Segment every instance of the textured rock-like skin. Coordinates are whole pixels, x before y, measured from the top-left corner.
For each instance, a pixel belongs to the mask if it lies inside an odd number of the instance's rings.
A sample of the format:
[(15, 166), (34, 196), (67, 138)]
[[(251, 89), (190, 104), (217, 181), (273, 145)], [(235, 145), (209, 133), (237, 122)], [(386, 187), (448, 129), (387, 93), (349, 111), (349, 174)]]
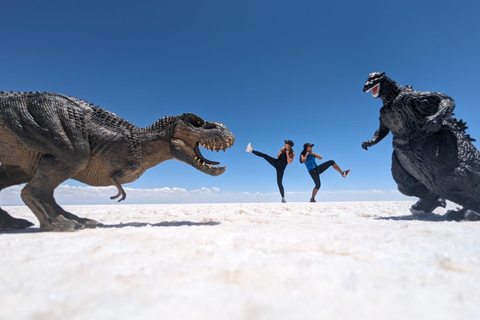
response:
[[(187, 113), (177, 116), (170, 116), (162, 118), (149, 127), (139, 128), (114, 114), (83, 100), (56, 93), (34, 93), (0, 92), (0, 190), (13, 185), (27, 183), (21, 194), (23, 201), (39, 219), (42, 230), (55, 231), (66, 231), (96, 226), (96, 221), (80, 218), (65, 211), (56, 203), (53, 194), (56, 187), (67, 179), (74, 179), (93, 186), (104, 186), (115, 185), (118, 189), (118, 194), (111, 199), (125, 200), (126, 195), (121, 185), (136, 180), (148, 169), (166, 160), (173, 159), (185, 162), (203, 172), (215, 176), (225, 172), (225, 167), (213, 166), (214, 162), (206, 160), (201, 154), (197, 146), (202, 145), (211, 149), (224, 150), (234, 144), (234, 137), (224, 125), (218, 122), (208, 122), (193, 114)], [(0, 229), (29, 227), (31, 223), (27, 221), (13, 218), (6, 212), (0, 209)]]
[(420, 197), (419, 201), (412, 206), (412, 210), (430, 212), (439, 206), (445, 206), (445, 199), (452, 201), (463, 206), (462, 210), (455, 212), (449, 212), (449, 217), (456, 220), (466, 219), (471, 220), (478, 220), (480, 209), (480, 154), (472, 143), (473, 139), (464, 132), (467, 128), (464, 122), (452, 117), (455, 104), (452, 98), (442, 93), (416, 91), (410, 86), (401, 86), (388, 77), (383, 73), (376, 72), (369, 75), (364, 87), (364, 92), (372, 91), (374, 97), (379, 97), (383, 102), (383, 106), (380, 111), (380, 126), (371, 140), (363, 142), (362, 147), (365, 149), (378, 143), (391, 131), (393, 137), (392, 174), (398, 186), (399, 191), (406, 195)]

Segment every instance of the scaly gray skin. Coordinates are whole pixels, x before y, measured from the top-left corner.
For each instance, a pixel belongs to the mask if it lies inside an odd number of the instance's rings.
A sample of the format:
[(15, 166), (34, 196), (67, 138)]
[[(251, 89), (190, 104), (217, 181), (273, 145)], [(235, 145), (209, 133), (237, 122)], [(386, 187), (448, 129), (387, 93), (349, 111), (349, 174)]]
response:
[(380, 126), (372, 139), (362, 143), (362, 148), (366, 149), (378, 143), (391, 131), (393, 137), (392, 174), (400, 192), (408, 196), (415, 196), (420, 198), (418, 202), (412, 206), (412, 212), (418, 211), (431, 212), (439, 206), (445, 207), (445, 199), (452, 201), (463, 206), (462, 210), (448, 212), (447, 217), (456, 220), (480, 220), (480, 154), (472, 143), (473, 139), (464, 132), (467, 128), (462, 120), (458, 120), (452, 117), (455, 104), (452, 98), (442, 93), (416, 91), (410, 86), (401, 86), (382, 73), (375, 72), (370, 74), (362, 91), (367, 92), (371, 91), (375, 98), (382, 98), (383, 106), (380, 111)]
[[(190, 113), (162, 118), (149, 127), (139, 128), (112, 113), (79, 99), (55, 93), (12, 93), (0, 92), (0, 190), (10, 186), (26, 183), (21, 193), (22, 199), (40, 221), (41, 231), (69, 231), (98, 225), (96, 221), (78, 217), (62, 209), (54, 200), (54, 189), (63, 182), (71, 178), (93, 186), (105, 186), (116, 185), (118, 194), (110, 198), (124, 200), (126, 195), (121, 185), (135, 181), (148, 169), (166, 160), (173, 159), (184, 162), (205, 173), (214, 176), (222, 174), (227, 167), (216, 166), (220, 163), (205, 159), (199, 150), (199, 146), (218, 151), (232, 146), (235, 140), (231, 132), (220, 122), (208, 122), (197, 116)], [(25, 220), (13, 218), (4, 210), (0, 209), (0, 229), (23, 229), (33, 224)]]

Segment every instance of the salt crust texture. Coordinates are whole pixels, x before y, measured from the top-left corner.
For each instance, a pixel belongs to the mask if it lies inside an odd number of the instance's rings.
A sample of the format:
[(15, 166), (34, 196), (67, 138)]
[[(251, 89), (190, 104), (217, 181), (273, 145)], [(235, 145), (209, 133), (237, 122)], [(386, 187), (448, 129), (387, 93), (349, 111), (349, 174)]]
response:
[[(392, 202), (352, 202), (217, 204), (77, 206), (64, 207), (73, 213), (98, 220), (105, 227), (71, 233), (39, 233), (38, 222), (32, 229), (0, 233), (1, 262), (0, 267), (0, 319), (273, 319), (480, 319), (480, 223), (445, 221), (443, 208), (434, 214), (413, 217), (408, 210), (412, 201)], [(4, 207), (14, 216), (36, 221), (27, 207)], [(450, 203), (447, 209), (455, 209)]]

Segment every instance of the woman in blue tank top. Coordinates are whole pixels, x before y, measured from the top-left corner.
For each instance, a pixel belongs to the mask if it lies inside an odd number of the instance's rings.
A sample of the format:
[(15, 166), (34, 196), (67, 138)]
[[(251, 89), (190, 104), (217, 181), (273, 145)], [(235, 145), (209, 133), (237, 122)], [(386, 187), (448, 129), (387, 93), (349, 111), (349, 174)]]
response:
[(315, 144), (305, 143), (304, 148), (300, 156), (300, 162), (305, 164), (308, 171), (315, 183), (315, 186), (312, 192), (312, 196), (309, 202), (316, 202), (315, 197), (321, 185), (320, 179), (320, 175), (325, 171), (331, 166), (342, 175), (343, 178), (346, 178), (350, 172), (350, 169), (342, 171), (340, 167), (332, 160), (327, 161), (317, 166), (315, 159), (323, 160), (322, 156), (312, 152), (312, 148)]
[(255, 155), (263, 158), (276, 169), (277, 177), (277, 183), (280, 193), (282, 197), (282, 203), (286, 203), (283, 184), (282, 182), (285, 169), (286, 169), (287, 165), (292, 163), (294, 158), (295, 154), (292, 148), (294, 144), (292, 140), (285, 140), (285, 144), (283, 148), (281, 148), (276, 159), (270, 156), (260, 152), (252, 149), (251, 143), (248, 144), (246, 151), (255, 154)]

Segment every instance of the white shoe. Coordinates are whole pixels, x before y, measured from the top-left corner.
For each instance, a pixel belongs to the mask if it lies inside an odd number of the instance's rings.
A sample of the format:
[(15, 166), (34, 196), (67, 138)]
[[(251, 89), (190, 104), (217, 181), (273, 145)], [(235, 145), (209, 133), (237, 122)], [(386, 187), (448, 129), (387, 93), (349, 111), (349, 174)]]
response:
[(253, 150), (251, 144), (252, 143), (248, 143), (246, 150), (246, 152), (252, 152)]
[(283, 203), (287, 203), (285, 199), (286, 198), (282, 198), (281, 202)]

